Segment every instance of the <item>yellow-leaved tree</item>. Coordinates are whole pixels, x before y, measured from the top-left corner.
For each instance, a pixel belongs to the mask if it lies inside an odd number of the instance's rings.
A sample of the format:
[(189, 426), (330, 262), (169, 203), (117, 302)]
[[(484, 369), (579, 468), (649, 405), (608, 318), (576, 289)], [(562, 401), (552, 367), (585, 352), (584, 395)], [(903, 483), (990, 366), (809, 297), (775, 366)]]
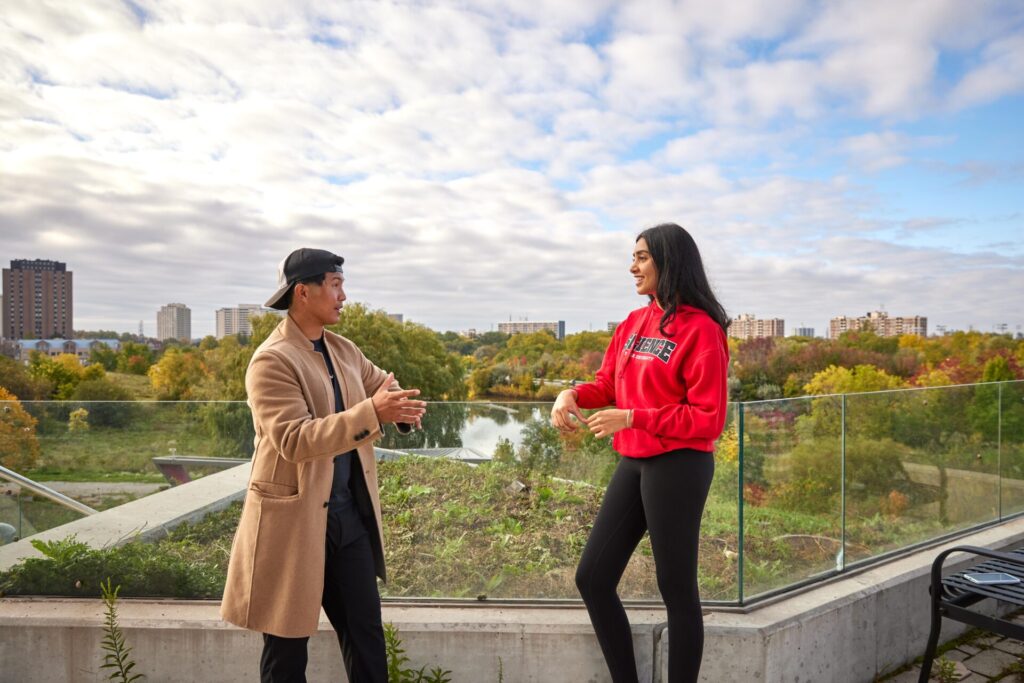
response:
[(28, 469), (38, 461), (40, 450), (35, 431), (37, 420), (28, 413), (14, 395), (0, 386), (0, 465), (19, 472)]

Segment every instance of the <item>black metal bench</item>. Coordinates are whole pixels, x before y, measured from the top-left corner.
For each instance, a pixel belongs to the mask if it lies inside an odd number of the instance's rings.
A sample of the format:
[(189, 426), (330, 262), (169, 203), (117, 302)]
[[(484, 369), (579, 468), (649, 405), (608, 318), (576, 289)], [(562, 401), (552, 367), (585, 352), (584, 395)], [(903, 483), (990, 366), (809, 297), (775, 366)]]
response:
[[(943, 617), (958, 621), (1008, 637), (1024, 641), (1024, 625), (996, 617), (986, 615), (968, 608), (983, 600), (991, 598), (1024, 607), (1024, 549), (1007, 552), (996, 551), (972, 546), (956, 546), (940, 553), (933, 562), (931, 573), (931, 629), (918, 683), (927, 683), (938, 642)], [(968, 553), (989, 559), (967, 569), (942, 577), (942, 566), (948, 556), (958, 552)], [(974, 583), (964, 578), (964, 574), (976, 572), (1003, 572), (1022, 579), (1022, 583), (987, 585)]]

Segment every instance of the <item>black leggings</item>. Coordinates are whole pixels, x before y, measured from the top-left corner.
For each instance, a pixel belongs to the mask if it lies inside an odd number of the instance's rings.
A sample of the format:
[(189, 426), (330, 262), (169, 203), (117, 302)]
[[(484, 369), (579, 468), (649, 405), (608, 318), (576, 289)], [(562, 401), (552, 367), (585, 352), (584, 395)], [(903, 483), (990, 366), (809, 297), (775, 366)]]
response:
[(576, 573), (576, 582), (587, 608), (614, 683), (633, 683), (638, 680), (631, 631), (625, 610), (617, 594), (617, 586), (631, 556), (645, 532), (649, 530), (659, 588), (667, 609), (669, 632), (669, 683), (695, 682), (698, 678), (703, 648), (703, 622), (697, 580), (697, 564), (700, 521), (714, 471), (713, 453), (681, 449), (647, 458), (621, 458), (608, 487)]

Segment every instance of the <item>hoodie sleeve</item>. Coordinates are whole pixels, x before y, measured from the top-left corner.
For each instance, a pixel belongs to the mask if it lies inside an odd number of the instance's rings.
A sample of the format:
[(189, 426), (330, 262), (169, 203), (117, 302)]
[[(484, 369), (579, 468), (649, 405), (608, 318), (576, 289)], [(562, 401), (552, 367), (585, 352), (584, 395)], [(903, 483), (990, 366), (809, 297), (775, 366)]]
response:
[(667, 437), (716, 439), (723, 429), (726, 417), (728, 357), (725, 349), (719, 346), (704, 351), (691, 360), (685, 362), (682, 372), (687, 389), (684, 402), (671, 404), (656, 408), (644, 408), (634, 409), (632, 427), (654, 435)]
[(619, 331), (624, 326), (620, 325), (614, 333), (605, 354), (601, 366), (596, 373), (594, 382), (579, 384), (574, 387), (577, 393), (577, 405), (582, 408), (589, 409), (604, 407), (615, 403), (615, 390), (614, 385), (619, 346)]

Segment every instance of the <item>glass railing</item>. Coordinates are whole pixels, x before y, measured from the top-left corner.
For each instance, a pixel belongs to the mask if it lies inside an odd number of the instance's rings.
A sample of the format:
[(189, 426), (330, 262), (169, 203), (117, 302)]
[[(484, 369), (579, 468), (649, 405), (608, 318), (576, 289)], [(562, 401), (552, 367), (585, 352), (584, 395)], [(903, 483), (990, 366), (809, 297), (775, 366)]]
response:
[[(730, 404), (725, 431), (717, 444), (715, 476), (704, 512), (699, 558), (701, 594), (708, 603), (745, 604), (935, 540), (1024, 512), (1024, 381), (857, 394), (807, 397)], [(549, 425), (550, 402), (432, 402), (420, 430), (404, 436), (389, 428), (377, 445), (389, 580), (381, 592), (391, 598), (577, 599), (574, 570), (618, 458), (607, 440), (597, 440), (583, 430), (564, 437)], [(239, 402), (153, 402), (119, 403), (23, 402), (6, 404), (0, 418), (11, 424), (18, 409), (32, 422), (0, 431), (0, 463), (99, 510), (235, 465), (251, 457), (253, 431), (248, 406)], [(78, 517), (8, 483), (0, 497), (0, 522), (14, 527), (20, 538)], [(212, 572), (222, 571), (238, 511), (236, 505), (201, 531), (181, 530), (174, 553), (204, 556), (207, 543)], [(626, 600), (659, 600), (650, 542), (644, 539), (625, 570), (620, 592)]]
[(83, 513), (51, 500), (15, 483), (0, 480), (0, 545), (31, 536), (39, 532), (66, 524), (84, 516)]
[[(748, 403), (738, 407), (742, 411), (743, 513), (743, 571), (742, 594), (744, 598), (809, 579), (835, 569), (842, 560), (842, 495), (843, 489), (841, 423), (841, 397), (828, 396)], [(828, 423), (827, 427), (815, 423), (815, 419)]]

